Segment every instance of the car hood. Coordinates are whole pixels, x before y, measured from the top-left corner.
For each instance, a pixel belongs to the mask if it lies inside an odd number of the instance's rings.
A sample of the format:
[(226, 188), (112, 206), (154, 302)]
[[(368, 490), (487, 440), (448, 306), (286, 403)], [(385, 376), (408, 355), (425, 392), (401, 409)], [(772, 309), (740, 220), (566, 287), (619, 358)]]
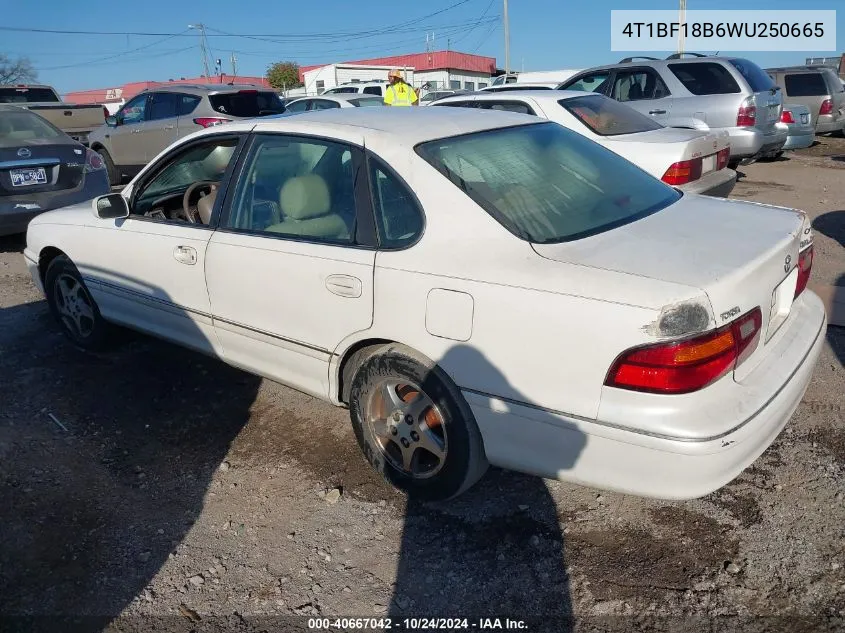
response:
[(41, 224), (53, 224), (87, 226), (94, 222), (92, 201), (90, 200), (84, 202), (43, 213), (37, 216), (30, 222), (30, 226)]

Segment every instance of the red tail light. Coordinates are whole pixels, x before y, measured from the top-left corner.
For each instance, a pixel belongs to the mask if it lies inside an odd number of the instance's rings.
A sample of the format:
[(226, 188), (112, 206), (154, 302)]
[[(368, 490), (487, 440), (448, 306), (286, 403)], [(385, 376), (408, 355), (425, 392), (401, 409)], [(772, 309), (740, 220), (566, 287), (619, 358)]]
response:
[(194, 123), (201, 126), (205, 128), (223, 124), (229, 122), (229, 119), (219, 118), (203, 117), (193, 119)]
[(239, 89), (238, 94), (256, 94), (259, 92), (256, 90), (252, 89), (248, 89), (246, 90), (240, 90)]
[(717, 152), (717, 158), (716, 171), (720, 170), (728, 166), (730, 155), (730, 148), (728, 147)]
[(702, 159), (699, 158), (688, 161), (682, 161), (672, 164), (663, 175), (662, 180), (668, 184), (673, 185), (682, 185), (696, 180), (700, 178), (702, 173)]
[(86, 149), (86, 161), (83, 172), (88, 173), (105, 169), (105, 164), (101, 155), (97, 152), (90, 149)]
[(794, 297), (797, 298), (806, 288), (810, 278), (814, 256), (814, 250), (812, 245), (800, 253), (798, 263), (798, 275)]
[(108, 118), (109, 114), (108, 108), (105, 106), (103, 106), (103, 110), (104, 120)]
[(607, 375), (604, 385), (636, 391), (665, 394), (681, 394), (696, 391), (714, 382), (731, 371), (753, 352), (757, 345), (762, 324), (762, 314), (758, 307), (727, 325), (711, 332), (689, 339), (634, 348), (623, 353), (614, 363)]
[(796, 122), (793, 117), (791, 112), (787, 110), (784, 110), (781, 115), (780, 121), (784, 123), (792, 124)]
[(737, 126), (742, 127), (753, 127), (756, 123), (756, 107), (753, 102), (753, 98), (749, 97), (743, 101), (739, 108), (737, 116)]
[(819, 115), (830, 115), (833, 111), (833, 103), (831, 99), (825, 99), (822, 103), (820, 107)]

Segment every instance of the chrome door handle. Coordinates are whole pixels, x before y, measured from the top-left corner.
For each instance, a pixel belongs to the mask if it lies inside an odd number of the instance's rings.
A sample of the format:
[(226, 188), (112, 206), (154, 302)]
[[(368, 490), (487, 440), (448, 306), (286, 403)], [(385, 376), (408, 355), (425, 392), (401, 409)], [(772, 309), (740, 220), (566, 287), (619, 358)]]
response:
[(666, 110), (658, 109), (654, 110), (649, 111), (649, 114), (653, 115), (658, 114), (666, 114)]
[(336, 274), (328, 276), (325, 283), (328, 290), (334, 294), (344, 297), (353, 298), (359, 298), (362, 294), (362, 284), (361, 280), (353, 276)]
[(188, 265), (194, 265), (197, 261), (197, 251), (192, 246), (176, 246), (173, 253), (174, 258), (179, 262)]

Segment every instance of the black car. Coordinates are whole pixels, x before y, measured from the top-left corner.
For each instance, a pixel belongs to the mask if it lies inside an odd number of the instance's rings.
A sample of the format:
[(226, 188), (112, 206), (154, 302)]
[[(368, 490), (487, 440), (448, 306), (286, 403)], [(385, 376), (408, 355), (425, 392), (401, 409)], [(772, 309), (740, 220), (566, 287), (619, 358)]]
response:
[(0, 105), (0, 236), (25, 232), (30, 220), (42, 212), (86, 201), (110, 192), (110, 188), (104, 162), (99, 154), (87, 148), (33, 112), (16, 106)]

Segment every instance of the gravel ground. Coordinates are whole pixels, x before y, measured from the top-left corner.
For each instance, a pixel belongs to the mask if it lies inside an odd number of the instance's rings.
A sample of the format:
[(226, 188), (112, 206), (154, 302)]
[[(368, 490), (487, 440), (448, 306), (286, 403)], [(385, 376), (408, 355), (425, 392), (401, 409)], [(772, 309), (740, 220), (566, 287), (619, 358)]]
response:
[[(58, 332), (23, 266), (20, 240), (4, 239), (0, 243), (0, 493), (4, 508), (0, 538), (0, 629), (246, 631), (308, 629), (307, 616), (392, 617), (402, 630), (404, 617), (467, 617), (470, 630), (485, 617), (526, 618), (528, 631), (563, 630), (572, 615), (578, 631), (654, 630), (833, 631), (845, 628), (845, 368), (845, 330), (831, 327), (810, 388), (790, 424), (773, 446), (737, 480), (704, 499), (670, 504), (492, 470), (469, 494), (447, 505), (410, 503), (372, 474), (359, 453), (345, 412), (182, 349), (134, 335), (108, 355), (88, 355), (69, 346)], [(845, 284), (845, 163), (833, 159), (845, 154), (845, 139), (823, 139), (825, 152), (818, 146), (789, 159), (746, 166), (733, 197), (799, 207), (813, 215), (817, 231), (814, 283)]]

